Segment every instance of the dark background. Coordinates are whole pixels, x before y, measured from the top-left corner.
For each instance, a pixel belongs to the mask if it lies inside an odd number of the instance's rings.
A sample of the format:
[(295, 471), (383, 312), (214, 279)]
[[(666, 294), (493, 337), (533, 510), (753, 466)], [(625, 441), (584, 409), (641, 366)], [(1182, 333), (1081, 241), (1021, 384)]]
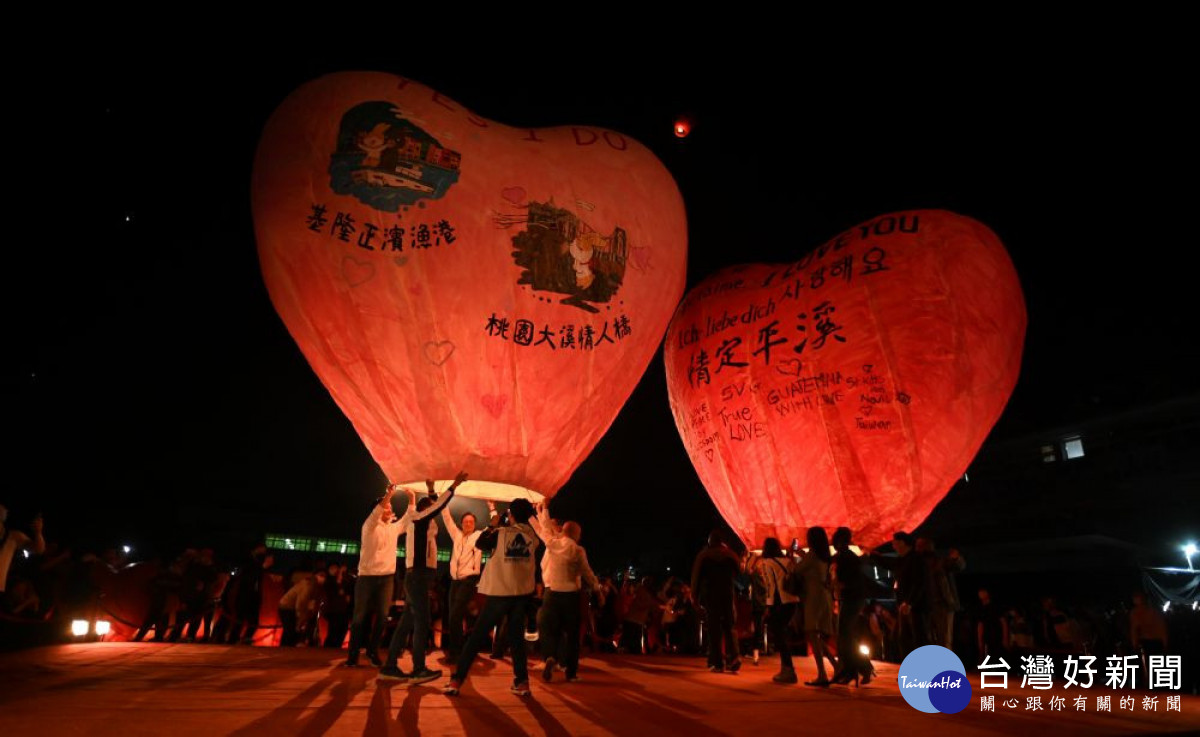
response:
[[(1026, 41), (904, 36), (872, 46), (836, 36), (818, 49), (776, 38), (772, 54), (662, 35), (648, 41), (607, 37), (592, 47), (572, 39), (539, 51), (516, 32), (480, 46), (440, 41), (338, 48), (312, 28), (306, 38), (270, 46), (215, 37), (205, 45), (145, 44), (135, 38), (110, 38), (103, 51), (75, 57), (68, 73), (37, 71), (10, 91), (24, 131), (8, 141), (27, 188), (9, 203), (3, 355), (5, 502), (16, 527), (43, 511), (49, 536), (98, 547), (127, 541), (170, 555), (187, 545), (214, 544), (231, 555), (269, 531), (356, 539), (361, 518), (385, 480), (274, 314), (259, 275), (249, 204), (250, 168), (258, 136), (270, 111), (295, 87), (323, 73), (361, 68), (392, 72), (423, 82), (486, 118), (516, 126), (584, 125), (616, 129), (648, 145), (673, 172), (689, 209), (689, 286), (730, 263), (791, 261), (831, 236), (874, 215), (907, 208), (946, 208), (992, 226), (1009, 249), (1026, 293), (1029, 323), (1022, 376), (988, 446), (1136, 409), (1194, 401), (1196, 235), (1194, 118), (1186, 110), (1194, 89), (1168, 47)], [(597, 566), (685, 564), (719, 517), (691, 467), (669, 412), (660, 353), (599, 446), (555, 498), (555, 514), (580, 520)], [(1055, 493), (1111, 495), (1106, 503), (1078, 504), (1077, 526), (1172, 551), (1196, 529), (1194, 509), (1182, 500), (1156, 507), (1152, 485), (1134, 500), (1118, 489), (1081, 491), (1075, 486)], [(1003, 502), (960, 483), (946, 502), (957, 511), (1003, 510)], [(956, 543), (954, 518), (930, 518), (941, 538)], [(682, 114), (693, 120), (692, 135), (676, 140), (671, 125)], [(1007, 509), (1019, 537), (1022, 510)]]

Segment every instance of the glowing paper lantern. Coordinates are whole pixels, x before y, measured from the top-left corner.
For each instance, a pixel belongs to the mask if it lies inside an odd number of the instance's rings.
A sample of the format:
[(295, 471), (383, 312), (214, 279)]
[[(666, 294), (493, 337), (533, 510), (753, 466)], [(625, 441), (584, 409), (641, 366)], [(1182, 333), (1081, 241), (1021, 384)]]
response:
[(451, 478), (463, 466), (472, 473), (467, 495), (501, 499), (554, 494), (600, 439), (646, 368), (683, 290), (687, 229), (681, 198), (668, 172), (645, 147), (617, 133), (583, 126), (520, 130), (480, 118), (458, 104), (415, 82), (382, 73), (344, 73), (321, 78), (295, 91), (270, 118), (260, 142), (253, 176), (253, 206), (261, 266), (271, 300), (310, 364), (390, 479), (402, 483)]
[(675, 421), (697, 472), (723, 516), (748, 544), (758, 545), (766, 535), (803, 539), (807, 526), (850, 526), (859, 544), (874, 545), (921, 523), (961, 476), (1005, 406), (1018, 374), (1027, 317), (1016, 272), (996, 235), (976, 221), (945, 211), (914, 211), (883, 216), (854, 227), (790, 265), (744, 265), (725, 270), (700, 284), (685, 297), (669, 329), (665, 350), (667, 381)]

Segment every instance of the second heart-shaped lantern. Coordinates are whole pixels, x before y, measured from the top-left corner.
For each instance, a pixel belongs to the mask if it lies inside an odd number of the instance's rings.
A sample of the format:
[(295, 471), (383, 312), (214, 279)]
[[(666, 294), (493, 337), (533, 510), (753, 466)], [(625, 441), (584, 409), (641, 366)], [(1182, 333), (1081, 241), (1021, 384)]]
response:
[(615, 132), (585, 127), (518, 129), (488, 121), (419, 83), (383, 73), (340, 73), (318, 79), (293, 92), (272, 116), (263, 133), (253, 169), (253, 207), (261, 266), (272, 302), (305, 356), (389, 479), (400, 483), (451, 478), (462, 467), (472, 474), (464, 493), (481, 498), (550, 497), (561, 487), (606, 431), (647, 367), (683, 290), (686, 264), (686, 225), (682, 200), (669, 173), (645, 147)]
[(913, 211), (882, 216), (852, 228), (790, 265), (741, 265), (716, 274), (689, 292), (673, 320), (664, 348), (668, 388), (676, 423), (696, 470), (723, 517), (750, 547), (760, 545), (766, 536), (804, 540), (807, 526), (850, 527), (859, 543), (873, 546), (921, 523), (963, 473), (1004, 408), (1018, 377), (1026, 323), (1025, 307), (1017, 275), (1002, 244), (992, 231), (974, 220), (945, 211)]

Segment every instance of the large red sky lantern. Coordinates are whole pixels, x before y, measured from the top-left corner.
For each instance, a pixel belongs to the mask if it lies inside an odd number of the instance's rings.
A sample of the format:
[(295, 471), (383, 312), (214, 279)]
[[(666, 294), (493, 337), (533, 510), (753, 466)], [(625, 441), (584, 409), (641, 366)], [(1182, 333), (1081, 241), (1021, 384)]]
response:
[(876, 545), (922, 522), (963, 473), (1003, 410), (1018, 377), (1027, 316), (1017, 275), (1001, 242), (991, 230), (974, 220), (945, 211), (911, 211), (882, 216), (855, 226), (789, 265), (741, 265), (719, 272), (690, 291), (676, 313), (666, 338), (665, 365), (672, 411), (691, 460), (721, 514), (746, 543), (757, 547), (770, 534), (786, 543), (810, 526), (850, 526), (859, 544)]
[(685, 286), (686, 226), (682, 199), (668, 171), (644, 146), (616, 132), (581, 126), (521, 130), (481, 118), (458, 103), (416, 82), (383, 73), (340, 73), (316, 79), (290, 95), (268, 121), (258, 149), (253, 176), (253, 208), (261, 267), (271, 300), (303, 354), (391, 481), (450, 480), (461, 467), (472, 475), (462, 492), (481, 498), (550, 497), (563, 485), (610, 425), (652, 358)]

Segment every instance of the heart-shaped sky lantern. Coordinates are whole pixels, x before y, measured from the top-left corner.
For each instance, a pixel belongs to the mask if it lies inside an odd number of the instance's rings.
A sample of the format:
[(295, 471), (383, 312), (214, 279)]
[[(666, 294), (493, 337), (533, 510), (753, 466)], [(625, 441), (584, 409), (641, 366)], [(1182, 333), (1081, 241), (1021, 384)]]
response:
[(790, 265), (744, 265), (721, 271), (688, 293), (673, 320), (664, 348), (667, 383), (676, 423), (694, 465), (721, 514), (748, 545), (757, 546), (770, 534), (786, 544), (812, 526), (850, 526), (859, 544), (876, 545), (922, 522), (965, 470), (1005, 406), (1018, 377), (1026, 320), (1023, 298), (1015, 270), (996, 234), (974, 220), (944, 211), (912, 211), (883, 216), (854, 227)]
[(482, 119), (452, 100), (408, 79), (380, 73), (340, 73), (314, 80), (290, 95), (266, 124), (253, 170), (253, 208), (261, 267), (272, 302), (305, 356), (389, 479), (399, 483), (451, 478), (462, 467), (472, 474), (465, 495), (496, 499), (551, 497), (604, 434), (651, 360), (684, 287), (686, 261), (686, 225), (682, 199), (668, 171), (645, 147), (619, 133), (584, 127), (516, 129)]

